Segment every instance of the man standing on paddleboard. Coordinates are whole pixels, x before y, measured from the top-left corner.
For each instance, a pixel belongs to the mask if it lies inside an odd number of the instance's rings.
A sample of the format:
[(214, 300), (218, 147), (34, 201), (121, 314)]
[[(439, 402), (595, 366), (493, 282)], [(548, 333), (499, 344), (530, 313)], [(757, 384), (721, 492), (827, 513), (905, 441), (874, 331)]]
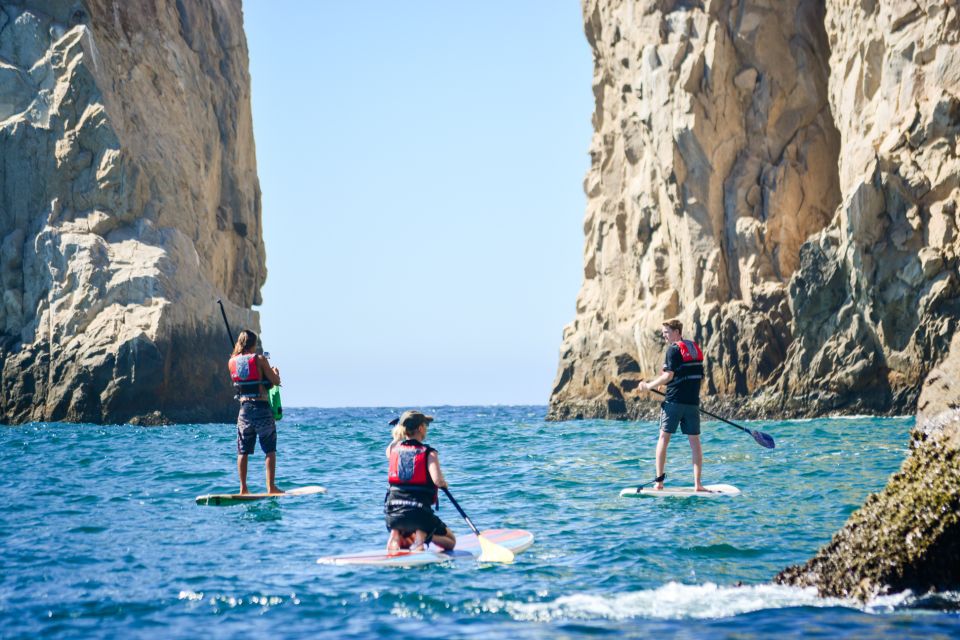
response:
[(682, 433), (688, 436), (692, 453), (695, 491), (707, 491), (701, 482), (702, 452), (700, 437), (699, 397), (701, 381), (704, 375), (702, 351), (696, 343), (682, 338), (682, 323), (675, 319), (663, 322), (661, 334), (668, 345), (662, 373), (651, 381), (640, 382), (636, 391), (647, 391), (666, 384), (665, 400), (661, 405), (659, 438), (656, 449), (656, 476), (657, 480), (653, 489), (662, 490), (667, 449), (671, 438), (679, 426)]
[(267, 493), (274, 494), (284, 493), (275, 483), (277, 434), (274, 416), (268, 400), (267, 385), (280, 385), (279, 370), (271, 366), (266, 358), (256, 352), (259, 337), (251, 330), (242, 330), (239, 335), (231, 357), (227, 363), (240, 403), (237, 427), (238, 472), (240, 481), (240, 494), (248, 494), (247, 479), (248, 456), (253, 453), (258, 439), (266, 458)]

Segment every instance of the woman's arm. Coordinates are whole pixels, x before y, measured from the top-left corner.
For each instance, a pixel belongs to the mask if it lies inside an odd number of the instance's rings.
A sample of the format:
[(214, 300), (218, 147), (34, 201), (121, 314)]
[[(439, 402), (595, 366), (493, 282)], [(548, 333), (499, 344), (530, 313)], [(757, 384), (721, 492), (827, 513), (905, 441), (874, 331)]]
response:
[(441, 470), (438, 455), (435, 451), (431, 451), (428, 457), (428, 470), (435, 485), (441, 488), (445, 488), (448, 486)]
[(270, 366), (266, 358), (261, 355), (257, 355), (257, 359), (258, 365), (263, 376), (270, 382), (275, 385), (279, 386), (281, 382), (278, 369)]

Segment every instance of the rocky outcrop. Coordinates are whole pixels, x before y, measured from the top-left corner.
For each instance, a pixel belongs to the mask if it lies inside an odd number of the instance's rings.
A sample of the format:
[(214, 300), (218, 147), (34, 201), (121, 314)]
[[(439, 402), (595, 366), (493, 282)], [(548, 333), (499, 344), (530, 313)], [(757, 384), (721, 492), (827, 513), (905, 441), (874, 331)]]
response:
[(708, 357), (704, 394), (712, 403), (736, 403), (739, 415), (799, 416), (838, 412), (902, 413), (913, 409), (923, 378), (946, 351), (955, 328), (960, 294), (957, 284), (958, 126), (960, 122), (957, 7), (952, 3), (827, 2), (755, 0), (674, 1), (584, 0), (585, 32), (594, 52), (595, 131), (585, 189), (588, 195), (584, 278), (573, 322), (565, 328), (558, 372), (550, 400), (550, 418), (639, 416), (655, 405), (639, 403), (631, 392), (639, 380), (657, 373), (664, 352), (657, 333), (662, 320), (677, 316), (685, 323), (685, 335), (701, 342)]
[(189, 421), (230, 419), (232, 396), (223, 368), (229, 345), (215, 301), (222, 296), (235, 326), (257, 327), (258, 317), (249, 307), (258, 303), (265, 273), (245, 42), (240, 3), (233, 0), (82, 0), (28, 0), (0, 3), (0, 275), (4, 293), (0, 309), (0, 419), (5, 422), (40, 420), (115, 422), (137, 419)]
[(787, 568), (775, 578), (781, 583), (816, 587), (823, 596), (854, 597), (865, 600), (881, 594), (909, 589), (917, 593), (955, 588), (960, 582), (960, 337), (954, 337), (948, 360), (929, 374), (921, 395), (916, 427), (912, 434), (910, 455), (882, 492), (870, 496), (862, 507), (852, 514), (845, 526), (806, 564)]

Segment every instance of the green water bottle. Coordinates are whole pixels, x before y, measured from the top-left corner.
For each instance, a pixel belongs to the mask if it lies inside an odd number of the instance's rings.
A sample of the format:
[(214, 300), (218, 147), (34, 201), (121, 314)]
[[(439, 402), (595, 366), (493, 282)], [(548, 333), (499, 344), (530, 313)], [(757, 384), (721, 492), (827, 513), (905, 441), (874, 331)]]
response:
[[(281, 420), (283, 414), (282, 403), (280, 393), (280, 387), (277, 385), (273, 385), (267, 390), (268, 400), (275, 421)], [(264, 352), (263, 355), (269, 361), (269, 352)]]

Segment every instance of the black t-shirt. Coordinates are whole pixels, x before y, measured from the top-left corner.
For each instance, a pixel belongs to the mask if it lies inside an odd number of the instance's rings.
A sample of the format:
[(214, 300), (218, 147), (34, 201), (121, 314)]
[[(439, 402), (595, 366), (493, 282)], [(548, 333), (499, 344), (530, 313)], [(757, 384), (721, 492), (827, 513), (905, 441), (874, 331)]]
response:
[(677, 344), (672, 344), (667, 348), (663, 371), (670, 371), (674, 373), (674, 378), (667, 385), (665, 400), (670, 402), (693, 405), (699, 405), (699, 395), (703, 371), (702, 361), (696, 361), (684, 362), (680, 349)]

